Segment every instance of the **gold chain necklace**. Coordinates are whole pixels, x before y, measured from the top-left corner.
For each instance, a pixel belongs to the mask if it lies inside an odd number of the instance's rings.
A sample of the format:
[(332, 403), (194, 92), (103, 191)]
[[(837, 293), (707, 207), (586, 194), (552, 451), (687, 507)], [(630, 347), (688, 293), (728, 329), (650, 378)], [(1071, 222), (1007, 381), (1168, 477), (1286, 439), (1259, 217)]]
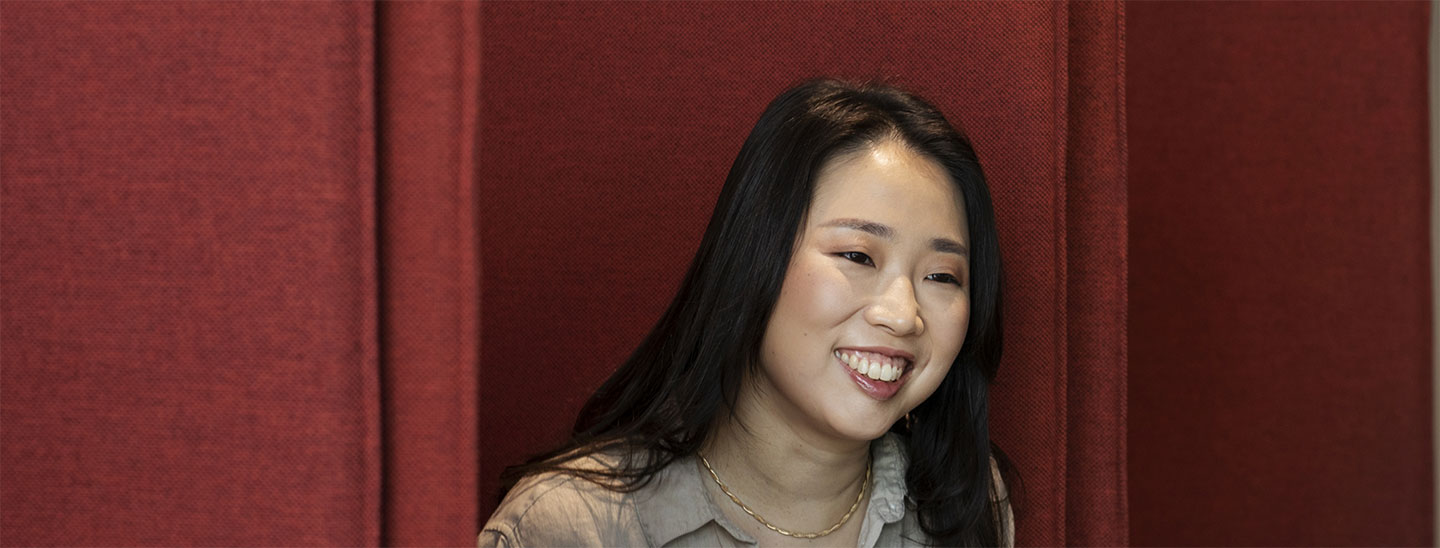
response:
[(712, 478), (723, 492), (746, 513), (770, 530), (789, 537), (811, 539), (825, 536), (833, 532), (845, 524), (851, 517), (864, 497), (867, 487), (870, 482), (873, 459), (867, 460), (866, 475), (856, 500), (839, 521), (825, 530), (815, 533), (796, 533), (777, 527), (758, 514), (744, 503), (734, 494), (728, 488), (705, 457), (701, 454), (697, 453)]

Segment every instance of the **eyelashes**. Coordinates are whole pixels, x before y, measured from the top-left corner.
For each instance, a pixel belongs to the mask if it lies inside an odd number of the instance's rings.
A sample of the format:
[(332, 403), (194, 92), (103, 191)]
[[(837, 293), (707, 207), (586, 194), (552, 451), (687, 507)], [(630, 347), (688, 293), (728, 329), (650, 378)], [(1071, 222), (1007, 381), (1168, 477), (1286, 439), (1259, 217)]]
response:
[[(845, 251), (834, 254), (835, 255), (857, 264), (868, 266), (875, 266), (873, 261), (866, 253), (855, 251)], [(928, 275), (925, 279), (947, 284), (953, 285), (957, 287), (963, 287), (959, 279), (953, 275), (946, 273), (936, 273)]]
[(937, 281), (954, 285), (958, 287), (962, 285), (958, 279), (953, 275), (941, 273), (928, 275), (926, 279), (931, 279)]
[(874, 266), (873, 260), (867, 255), (861, 252), (849, 251), (836, 254), (846, 259), (856, 263), (870, 266)]

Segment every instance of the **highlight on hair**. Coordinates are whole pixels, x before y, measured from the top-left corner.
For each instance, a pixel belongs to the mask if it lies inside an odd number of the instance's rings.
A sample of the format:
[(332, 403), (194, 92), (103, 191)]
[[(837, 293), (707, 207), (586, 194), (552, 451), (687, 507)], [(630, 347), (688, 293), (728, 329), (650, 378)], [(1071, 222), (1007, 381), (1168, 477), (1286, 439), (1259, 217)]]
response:
[[(1001, 360), (1001, 258), (990, 195), (973, 145), (934, 107), (911, 93), (883, 84), (816, 79), (787, 90), (770, 103), (743, 144), (725, 182), (701, 242), (672, 302), (642, 343), (582, 407), (570, 439), (561, 446), (504, 471), (502, 496), (524, 476), (548, 471), (570, 473), (619, 492), (639, 489), (674, 460), (697, 453), (720, 413), (732, 413), (743, 379), (758, 372), (759, 349), (813, 194), (816, 176), (825, 161), (892, 138), (942, 166), (954, 183), (965, 210), (970, 238), (971, 315), (963, 347), (937, 391), (891, 428), (908, 443), (907, 497), (931, 541), (944, 546), (998, 545), (1002, 542), (989, 459), (994, 457), (1006, 479), (1014, 475), (1009, 459), (989, 440), (988, 392)], [(571, 465), (579, 457), (613, 450), (624, 456), (619, 467), (598, 469)]]

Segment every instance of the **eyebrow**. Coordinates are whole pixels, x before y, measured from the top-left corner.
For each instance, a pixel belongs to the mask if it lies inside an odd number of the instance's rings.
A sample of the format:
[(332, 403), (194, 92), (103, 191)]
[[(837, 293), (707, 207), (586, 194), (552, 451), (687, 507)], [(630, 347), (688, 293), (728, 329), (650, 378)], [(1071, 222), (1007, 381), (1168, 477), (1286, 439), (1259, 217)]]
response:
[[(865, 220), (850, 218), (842, 218), (829, 221), (820, 226), (825, 227), (840, 227), (865, 232), (881, 238), (889, 240), (894, 238), (895, 230), (887, 225)], [(931, 247), (934, 251), (959, 255), (968, 258), (967, 248), (961, 243), (949, 238), (935, 238), (931, 240)]]

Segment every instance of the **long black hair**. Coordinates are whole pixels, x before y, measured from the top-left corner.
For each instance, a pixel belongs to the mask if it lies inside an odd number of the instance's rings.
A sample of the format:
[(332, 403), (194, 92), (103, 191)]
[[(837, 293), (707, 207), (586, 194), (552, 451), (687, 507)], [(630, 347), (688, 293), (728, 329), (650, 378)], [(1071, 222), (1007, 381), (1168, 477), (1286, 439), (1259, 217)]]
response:
[[(990, 196), (973, 146), (936, 108), (911, 93), (882, 84), (854, 84), (832, 80), (812, 80), (785, 91), (767, 107), (743, 145), (727, 177), (698, 250), (671, 304), (644, 341), (582, 407), (570, 440), (561, 447), (506, 470), (502, 477), (505, 492), (525, 475), (546, 471), (567, 471), (621, 492), (638, 489), (674, 460), (697, 452), (721, 412), (731, 413), (743, 379), (758, 372), (759, 350), (811, 200), (817, 173), (827, 160), (887, 139), (895, 139), (945, 168), (963, 201), (970, 238), (971, 317), (962, 349), (937, 391), (891, 428), (908, 440), (910, 463), (906, 476), (908, 495), (923, 530), (939, 545), (995, 545), (1002, 542), (989, 459), (992, 455), (1006, 472), (1010, 462), (988, 438), (988, 391), (1001, 359), (1001, 259)], [(574, 457), (617, 448), (626, 456), (618, 468), (600, 470), (568, 467)]]

